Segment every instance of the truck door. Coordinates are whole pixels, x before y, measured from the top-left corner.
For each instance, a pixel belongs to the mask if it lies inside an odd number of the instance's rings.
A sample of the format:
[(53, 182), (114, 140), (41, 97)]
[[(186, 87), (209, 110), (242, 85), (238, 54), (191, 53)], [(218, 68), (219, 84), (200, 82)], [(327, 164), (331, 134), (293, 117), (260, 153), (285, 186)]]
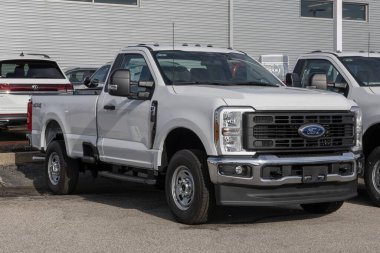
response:
[[(106, 86), (100, 97), (97, 111), (98, 113), (98, 143), (100, 159), (105, 162), (149, 168), (153, 168), (153, 157), (150, 151), (151, 136), (150, 127), (150, 118), (151, 100), (139, 100), (122, 97), (113, 96), (108, 93), (108, 80)], [(151, 69), (143, 53), (137, 51), (136, 53), (132, 53), (122, 54), (118, 56), (111, 70), (110, 74), (117, 69), (130, 69), (131, 82), (148, 81), (154, 81), (151, 73)]]

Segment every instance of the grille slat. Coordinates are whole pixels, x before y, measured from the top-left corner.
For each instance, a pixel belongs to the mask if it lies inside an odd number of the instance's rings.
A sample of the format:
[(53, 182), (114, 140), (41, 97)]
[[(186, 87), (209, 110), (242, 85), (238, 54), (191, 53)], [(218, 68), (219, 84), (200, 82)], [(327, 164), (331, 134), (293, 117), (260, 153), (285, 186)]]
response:
[[(350, 147), (354, 145), (354, 113), (349, 112), (343, 113), (275, 113), (271, 114), (267, 113), (248, 113), (244, 115), (244, 147), (248, 150), (295, 150), (324, 149), (329, 148), (333, 149)], [(325, 129), (327, 133), (319, 139), (307, 139), (299, 135), (298, 130), (303, 125), (312, 123), (321, 124)]]

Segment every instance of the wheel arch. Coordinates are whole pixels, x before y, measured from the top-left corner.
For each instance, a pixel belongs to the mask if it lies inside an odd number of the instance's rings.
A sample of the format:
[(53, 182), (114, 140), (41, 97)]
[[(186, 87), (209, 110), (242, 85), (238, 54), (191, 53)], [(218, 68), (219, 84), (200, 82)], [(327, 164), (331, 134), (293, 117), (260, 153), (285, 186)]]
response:
[(66, 143), (61, 125), (60, 126), (59, 122), (54, 119), (50, 119), (50, 120), (46, 122), (42, 136), (43, 139), (42, 142), (44, 145), (45, 151), (50, 143), (55, 140), (62, 140)]
[(161, 162), (160, 171), (165, 172), (166, 168), (174, 154), (178, 151), (184, 149), (197, 149), (203, 151), (207, 155), (207, 149), (202, 140), (194, 131), (188, 128), (184, 127), (178, 127), (169, 131), (164, 140), (162, 144), (162, 149)]
[(380, 146), (380, 123), (376, 123), (376, 124), (371, 125), (366, 131), (363, 136), (363, 152), (366, 158), (367, 157), (368, 157), (372, 150), (373, 150), (378, 146)]

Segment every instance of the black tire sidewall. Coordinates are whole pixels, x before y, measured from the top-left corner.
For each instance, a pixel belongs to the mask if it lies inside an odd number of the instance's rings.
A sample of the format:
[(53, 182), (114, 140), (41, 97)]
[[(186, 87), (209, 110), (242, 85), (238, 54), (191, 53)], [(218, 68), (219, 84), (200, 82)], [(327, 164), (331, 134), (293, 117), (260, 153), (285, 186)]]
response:
[[(209, 208), (212, 196), (211, 197), (209, 177), (207, 179), (207, 173), (205, 173), (205, 161), (191, 150), (181, 150), (174, 155), (169, 164), (166, 176), (165, 187), (166, 196), (169, 207), (171, 211), (178, 221), (188, 224), (196, 224), (204, 222), (206, 221), (198, 218), (203, 217), (202, 212), (209, 210), (205, 210), (205, 204)], [(188, 168), (193, 177), (194, 191), (194, 197), (190, 206), (187, 210), (182, 210), (178, 208), (172, 195), (171, 183), (175, 170), (180, 166), (184, 166)]]
[(380, 160), (380, 146), (376, 148), (370, 153), (370, 154), (367, 159), (366, 164), (364, 175), (364, 178), (366, 189), (371, 200), (375, 205), (380, 207), (380, 194), (376, 189), (374, 183), (372, 179), (372, 174), (375, 168), (376, 162), (377, 164)]
[[(45, 168), (45, 175), (46, 183), (49, 189), (55, 194), (69, 194), (73, 192), (77, 182), (79, 174), (77, 163), (67, 156), (66, 151), (65, 145), (63, 141), (52, 141), (49, 145), (46, 153)], [(60, 177), (57, 185), (52, 184), (49, 177), (48, 166), (50, 157), (53, 153), (57, 154), (59, 158), (60, 168)]]

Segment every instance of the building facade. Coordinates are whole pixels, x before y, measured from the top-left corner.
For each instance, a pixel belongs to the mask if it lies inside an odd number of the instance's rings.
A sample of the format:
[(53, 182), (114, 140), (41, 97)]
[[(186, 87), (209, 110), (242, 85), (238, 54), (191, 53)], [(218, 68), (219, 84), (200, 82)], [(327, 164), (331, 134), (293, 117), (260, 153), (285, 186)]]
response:
[[(333, 51), (333, 1), (303, 0), (273, 0), (269, 1), (253, 0), (195, 0), (191, 1), (175, 0), (2, 0), (0, 10), (1, 40), (0, 54), (18, 54), (22, 52), (45, 53), (58, 61), (63, 66), (98, 66), (113, 59), (118, 50), (129, 45), (145, 43), (173, 44), (173, 37), (176, 44), (212, 44), (216, 47), (232, 47), (246, 52), (256, 59), (265, 54), (289, 54), (291, 69), (299, 54), (316, 50)], [(343, 4), (343, 51), (380, 51), (380, 2), (375, 0), (346, 0)]]

